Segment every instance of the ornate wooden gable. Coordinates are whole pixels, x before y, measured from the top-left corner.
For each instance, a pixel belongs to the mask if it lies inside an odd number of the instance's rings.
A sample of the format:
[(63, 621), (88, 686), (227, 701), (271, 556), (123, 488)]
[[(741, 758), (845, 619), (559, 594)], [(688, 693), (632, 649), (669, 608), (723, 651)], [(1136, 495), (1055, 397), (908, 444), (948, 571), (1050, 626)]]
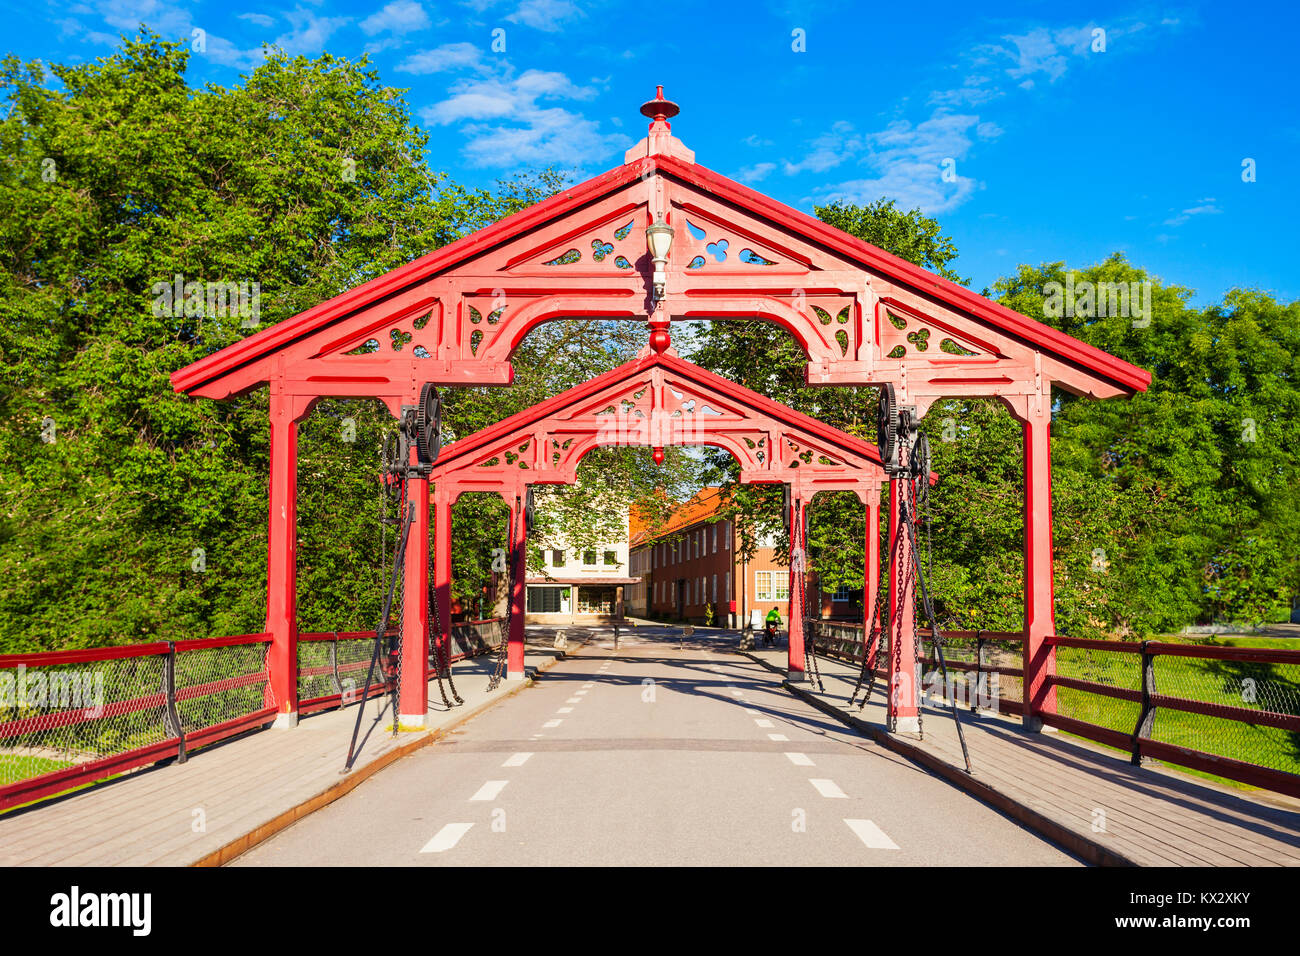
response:
[(740, 465), (740, 480), (745, 483), (788, 483), (807, 495), (824, 490), (852, 490), (863, 494), (878, 491), (883, 477), (876, 446), (785, 407), (671, 355), (650, 353), (445, 448), (429, 479), (454, 496), (464, 492), (514, 490), (528, 484), (565, 484), (574, 482), (579, 461), (595, 447), (715, 445), (730, 451)]
[[(366, 395), (409, 400), (423, 381), (445, 384), (509, 384), (511, 354), (528, 331), (546, 320), (594, 318), (640, 320), (665, 330), (672, 321), (764, 319), (788, 328), (808, 355), (808, 383), (830, 385), (895, 384), (900, 400), (921, 406), (943, 396), (995, 395), (1021, 405), (1046, 401), (1053, 383), (1077, 393), (1109, 398), (1146, 387), (1147, 373), (862, 242), (697, 165), (660, 114), (642, 143), (628, 151), (625, 164), (174, 373), (176, 389), (219, 399), (275, 380), (288, 396)], [(674, 231), (662, 301), (655, 301), (645, 228), (662, 215)]]

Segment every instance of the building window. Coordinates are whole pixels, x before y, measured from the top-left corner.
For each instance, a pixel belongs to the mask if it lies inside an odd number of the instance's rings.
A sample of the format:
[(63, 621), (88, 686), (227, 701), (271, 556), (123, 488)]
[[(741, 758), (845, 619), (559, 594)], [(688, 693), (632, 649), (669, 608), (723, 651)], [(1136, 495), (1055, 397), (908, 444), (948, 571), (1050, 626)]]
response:
[(789, 578), (787, 572), (773, 571), (773, 588), (774, 600), (778, 602), (783, 602), (788, 600), (789, 596)]
[(609, 615), (613, 613), (615, 601), (615, 592), (613, 588), (578, 587), (577, 612), (581, 614), (594, 614)]
[(853, 600), (853, 593), (847, 584), (843, 584), (832, 594), (832, 601), (836, 602), (845, 603), (849, 602)]
[(555, 567), (564, 567), (566, 562), (566, 550), (556, 549), (552, 551), (552, 565)]
[(583, 562), (585, 566), (595, 566), (596, 562), (596, 552), (593, 550), (589, 550), (584, 552)]
[(724, 550), (730, 550), (731, 534), (729, 521), (723, 523)]
[(788, 600), (788, 578), (785, 572), (779, 571), (757, 571), (755, 575), (755, 599), (760, 602), (782, 602)]
[(715, 573), (712, 577), (712, 601), (716, 603), (718, 599), (718, 585), (717, 576)]
[(731, 576), (730, 572), (726, 572), (724, 576), (724, 601), (731, 601), (731, 591), (730, 580)]
[(561, 609), (561, 592), (568, 589), (555, 587), (528, 587), (526, 597), (526, 610), (531, 613), (558, 613)]
[(712, 551), (716, 554), (718, 550), (718, 526), (715, 522), (712, 527)]
[(617, 555), (615, 551), (609, 550), (603, 551), (603, 564), (607, 566), (613, 566), (618, 564)]

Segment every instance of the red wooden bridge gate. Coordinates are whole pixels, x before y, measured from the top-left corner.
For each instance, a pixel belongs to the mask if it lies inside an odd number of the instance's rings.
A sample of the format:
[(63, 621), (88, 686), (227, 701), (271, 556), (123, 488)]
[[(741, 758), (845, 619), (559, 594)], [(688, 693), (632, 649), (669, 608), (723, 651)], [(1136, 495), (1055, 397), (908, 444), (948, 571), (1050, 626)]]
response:
[[(676, 359), (670, 344), (671, 322), (687, 320), (764, 320), (787, 328), (806, 353), (809, 385), (891, 385), (919, 419), (938, 398), (997, 397), (1022, 424), (1024, 434), (1026, 593), (1024, 640), (1024, 720), (1032, 728), (1054, 711), (1052, 554), (1049, 430), (1052, 386), (1099, 398), (1131, 395), (1149, 384), (1149, 374), (701, 167), (668, 126), (678, 109), (660, 93), (641, 110), (652, 119), (646, 139), (627, 151), (623, 165), (248, 338), (173, 374), (174, 388), (187, 394), (220, 400), (269, 385), (271, 425), (267, 632), (272, 636), (268, 667), (281, 726), (297, 721), (295, 573), (296, 425), (322, 397), (376, 397), (395, 413), (416, 402), (421, 385), (509, 385), (512, 352), (532, 327), (556, 319), (622, 319), (647, 322), (649, 346), (635, 362), (447, 448), (432, 477), (439, 529), (437, 588), (448, 588), (451, 502), (466, 490), (497, 490), (516, 511), (527, 483), (573, 481), (577, 460), (596, 444), (712, 443), (726, 447), (741, 463), (742, 481), (786, 482), (794, 511), (823, 489), (852, 490), (869, 506), (869, 535), (878, 533), (878, 492), (884, 479), (874, 448)], [(412, 558), (406, 562), (403, 657), (414, 668), (427, 659), (429, 483), (419, 479), (411, 489), (416, 508)], [(894, 582), (898, 627), (890, 651), (912, 660), (909, 582)], [(523, 574), (516, 568), (509, 673), (522, 675)], [(403, 682), (402, 722), (417, 724), (425, 718), (423, 674)], [(891, 723), (902, 731), (916, 727), (915, 695), (891, 693)], [(802, 673), (801, 634), (791, 621), (790, 676)], [(891, 479), (890, 508), (897, 509), (904, 480)], [(871, 595), (875, 561), (868, 561), (866, 584)], [(523, 549), (514, 540), (514, 561), (523, 562)]]
[[(448, 644), (452, 504), (467, 491), (497, 492), (512, 508), (513, 589), (507, 672), (523, 676), (524, 501), (529, 485), (574, 482), (581, 457), (601, 445), (713, 444), (736, 457), (742, 482), (786, 485), (791, 528), (820, 491), (850, 491), (867, 505), (865, 594), (876, 593), (883, 484), (895, 519), (910, 480), (885, 474), (877, 448), (681, 360), (670, 346), (673, 321), (757, 320), (777, 323), (792, 334), (807, 356), (807, 382), (819, 386), (891, 385), (917, 419), (943, 397), (996, 397), (1022, 424), (1024, 447), (1025, 623), (1020, 635), (974, 633), (975, 659), (953, 667), (1023, 678), (1022, 700), (1005, 702), (1034, 731), (1045, 723), (1123, 749), (1300, 796), (1295, 740), (1300, 739), (1300, 652), (1069, 639), (1054, 628), (1049, 428), (1053, 386), (1097, 398), (1128, 396), (1149, 385), (1149, 374), (702, 168), (668, 127), (677, 110), (661, 92), (641, 109), (653, 122), (619, 167), (175, 372), (172, 385), (188, 395), (221, 399), (269, 386), (271, 442), (267, 629), (254, 635), (0, 657), (0, 810), (184, 752), (194, 746), (347, 702), (341, 686), (366, 668), (371, 636), (353, 633), (299, 634), (296, 617), (296, 426), (323, 397), (378, 397), (395, 414), (416, 403), (425, 382), (445, 387), (511, 384), (511, 354), (532, 327), (556, 319), (620, 319), (647, 323), (647, 345), (633, 361), (445, 448), (428, 478), (409, 482), (415, 521), (405, 572), (399, 721), (419, 726), (426, 716), (429, 638)], [(897, 535), (890, 545), (889, 721), (893, 730), (916, 730), (919, 703), (907, 535)], [(89, 676), (105, 685), (94, 707), (57, 693), (6, 707), (9, 690), (61, 688)], [(988, 639), (1022, 646), (1020, 666), (985, 666), (980, 653)], [(858, 639), (821, 633), (823, 652), (860, 660), (869, 622)], [(803, 632), (792, 601), (789, 678), (803, 677)], [(434, 579), (443, 620), (428, 621), (429, 531), (436, 532)], [(483, 625), (457, 635), (468, 654), (485, 647)], [(1056, 690), (1088, 699), (1083, 711), (1061, 714)], [(792, 534), (791, 593), (802, 556)], [(1156, 709), (1179, 717), (1156, 732)]]

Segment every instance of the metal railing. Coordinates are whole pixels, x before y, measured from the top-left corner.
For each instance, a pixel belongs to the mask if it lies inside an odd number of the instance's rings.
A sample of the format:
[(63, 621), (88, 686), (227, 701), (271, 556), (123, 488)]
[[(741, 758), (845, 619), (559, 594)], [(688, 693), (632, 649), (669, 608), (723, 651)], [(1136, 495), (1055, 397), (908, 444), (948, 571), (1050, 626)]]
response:
[[(1054, 671), (1046, 675), (1047, 706), (1033, 709), (1046, 725), (1128, 752), (1134, 764), (1147, 757), (1287, 795), (1300, 796), (1300, 651), (1265, 648), (1210, 647), (1201, 645), (1073, 639), (1058, 635), (1046, 640), (1054, 655)], [(984, 674), (998, 674), (998, 710), (1016, 714), (1024, 713), (1020, 632), (944, 631), (948, 669), (965, 672), (979, 682)], [(816, 621), (811, 624), (818, 653), (860, 665), (865, 651), (861, 624)], [(886, 676), (888, 637), (882, 643), (876, 675)], [(922, 655), (922, 665), (934, 663)]]
[(1268, 648), (1217, 647), (1169, 643), (1071, 639), (1057, 635), (1046, 641), (1056, 652), (1055, 670), (1044, 682), (1057, 696), (1056, 706), (1038, 714), (1045, 724), (1128, 752), (1134, 765), (1144, 756), (1292, 796), (1300, 796), (1300, 651)]
[(260, 634), (47, 653), (0, 655), (0, 811), (163, 760), (186, 760), (189, 751), (266, 723), (277, 713), (265, 667), (270, 634)]

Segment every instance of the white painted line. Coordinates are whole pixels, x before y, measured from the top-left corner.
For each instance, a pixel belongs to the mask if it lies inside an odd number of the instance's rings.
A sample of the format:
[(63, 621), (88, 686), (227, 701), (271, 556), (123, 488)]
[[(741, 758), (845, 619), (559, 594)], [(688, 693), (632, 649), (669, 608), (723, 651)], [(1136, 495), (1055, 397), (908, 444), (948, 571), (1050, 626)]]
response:
[(532, 756), (532, 752), (519, 752), (508, 758), (502, 765), (504, 767), (516, 767), (521, 766)]
[(424, 845), (420, 852), (425, 853), (443, 852), (454, 847), (473, 825), (472, 823), (449, 823), (444, 826), (435, 836)]
[(770, 728), (775, 725), (770, 720), (758, 718), (754, 720), (758, 727), (765, 728)]
[(566, 714), (572, 712), (574, 708), (570, 707), (562, 707), (557, 709), (557, 713)]
[(814, 762), (803, 753), (795, 752), (786, 752), (785, 755), (794, 765), (801, 766), (813, 766)]
[(583, 701), (582, 700), (581, 697), (571, 697), (564, 702), (567, 704), (575, 704)]
[(732, 690), (732, 695), (737, 698), (742, 698), (744, 695), (744, 691), (738, 690)]
[(771, 733), (767, 735), (771, 741), (784, 742), (788, 741), (788, 737), (783, 734)]
[(746, 708), (746, 713), (750, 715), (759, 715), (763, 712), (754, 708)]
[(544, 728), (551, 728), (558, 727), (562, 723), (562, 719), (553, 719), (542, 724)]
[(809, 781), (818, 791), (823, 797), (832, 798), (847, 798), (847, 796), (832, 780), (826, 779), (818, 779), (814, 778)]
[(581, 699), (581, 695), (585, 695), (589, 692), (586, 689), (582, 690), (575, 691), (575, 695), (578, 695), (578, 699)]
[(900, 849), (872, 820), (845, 819), (845, 823), (849, 826), (868, 848), (894, 850)]
[(594, 682), (587, 682), (582, 685), (583, 690), (594, 687)]
[(472, 801), (483, 801), (492, 800), (496, 798), (507, 784), (507, 780), (489, 780), (469, 799)]

